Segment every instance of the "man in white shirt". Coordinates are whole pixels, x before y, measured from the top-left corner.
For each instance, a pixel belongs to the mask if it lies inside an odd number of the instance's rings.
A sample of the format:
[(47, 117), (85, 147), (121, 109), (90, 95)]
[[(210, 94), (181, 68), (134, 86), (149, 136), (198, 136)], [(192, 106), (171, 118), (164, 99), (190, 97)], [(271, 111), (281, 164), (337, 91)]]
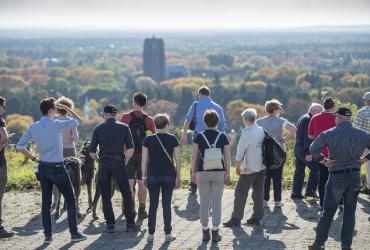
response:
[(253, 189), (252, 197), (254, 205), (253, 208), (253, 213), (250, 219), (247, 220), (247, 224), (254, 225), (260, 225), (260, 222), (263, 218), (264, 212), (263, 201), (264, 181), (266, 172), (266, 168), (263, 164), (262, 153), (262, 146), (265, 136), (264, 130), (254, 122), (256, 121), (257, 113), (255, 109), (246, 109), (242, 114), (243, 122), (245, 127), (241, 134), (237, 148), (236, 163), (236, 173), (240, 176), (235, 190), (234, 207), (231, 219), (223, 225), (226, 227), (240, 227), (243, 216), (249, 190), (251, 186)]

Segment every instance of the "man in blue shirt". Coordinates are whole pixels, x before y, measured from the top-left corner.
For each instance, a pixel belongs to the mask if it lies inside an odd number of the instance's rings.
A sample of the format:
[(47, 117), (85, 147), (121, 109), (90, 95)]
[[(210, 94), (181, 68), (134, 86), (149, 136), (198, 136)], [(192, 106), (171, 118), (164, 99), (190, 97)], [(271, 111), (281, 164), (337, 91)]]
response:
[[(187, 114), (186, 119), (183, 126), (183, 130), (181, 138), (181, 144), (184, 145), (188, 144), (187, 135), (189, 129), (194, 130), (194, 138), (196, 134), (206, 130), (206, 126), (203, 121), (203, 117), (206, 110), (211, 109), (215, 110), (218, 114), (220, 119), (218, 126), (218, 131), (224, 132), (226, 128), (224, 113), (222, 107), (213, 101), (210, 96), (210, 90), (207, 86), (203, 86), (198, 89), (198, 96), (199, 100), (194, 102), (190, 107)], [(194, 194), (196, 193), (197, 185), (191, 182), (191, 193)], [(195, 127), (191, 129), (191, 127), (195, 122)]]
[[(58, 189), (63, 195), (67, 204), (67, 209), (69, 228), (71, 235), (71, 241), (75, 242), (85, 240), (86, 236), (78, 232), (77, 225), (76, 200), (69, 175), (64, 165), (63, 156), (62, 133), (64, 129), (77, 127), (82, 120), (75, 112), (64, 105), (58, 104), (56, 106), (54, 98), (48, 98), (42, 100), (40, 104), (40, 110), (43, 116), (40, 120), (30, 125), (19, 141), (16, 147), (20, 152), (33, 161), (39, 163), (38, 167), (35, 171), (37, 179), (40, 181), (42, 194), (42, 221), (44, 229), (45, 239), (44, 243), (48, 244), (52, 242), (52, 228), (50, 211), (52, 199), (52, 193), (53, 185), (56, 185)], [(73, 119), (63, 121), (54, 119), (56, 115), (56, 109), (61, 109), (66, 111)], [(38, 159), (27, 150), (27, 144), (32, 141), (35, 143), (40, 155)]]

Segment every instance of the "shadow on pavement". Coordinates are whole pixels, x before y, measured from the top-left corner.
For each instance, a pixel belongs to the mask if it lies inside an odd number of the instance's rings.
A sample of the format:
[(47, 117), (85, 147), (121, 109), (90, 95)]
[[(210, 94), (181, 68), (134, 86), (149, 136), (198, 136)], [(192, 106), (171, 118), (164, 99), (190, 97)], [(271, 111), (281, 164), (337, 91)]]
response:
[(185, 219), (189, 221), (194, 221), (199, 220), (199, 210), (200, 206), (198, 201), (197, 199), (197, 195), (195, 195), (189, 194), (187, 201), (187, 204), (185, 210), (181, 210), (180, 211), (179, 206), (174, 206), (174, 210), (175, 214), (181, 218)]

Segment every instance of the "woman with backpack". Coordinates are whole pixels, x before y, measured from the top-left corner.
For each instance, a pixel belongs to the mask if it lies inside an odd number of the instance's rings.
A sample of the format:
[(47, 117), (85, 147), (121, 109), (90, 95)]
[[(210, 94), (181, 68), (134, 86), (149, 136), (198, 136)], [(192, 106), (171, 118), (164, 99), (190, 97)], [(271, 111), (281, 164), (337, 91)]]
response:
[(214, 110), (207, 110), (204, 114), (203, 120), (206, 125), (207, 129), (195, 136), (192, 151), (192, 179), (193, 183), (197, 183), (200, 197), (200, 221), (202, 225), (203, 233), (203, 241), (209, 241), (211, 238), (208, 224), (210, 212), (210, 204), (212, 208), (212, 222), (213, 226), (212, 231), (212, 241), (217, 242), (221, 240), (221, 237), (219, 233), (219, 227), (221, 220), (222, 202), (221, 204), (224, 187), (224, 183), (229, 184), (230, 182), (230, 144), (227, 136), (223, 133), (217, 130), (217, 128), (219, 121), (219, 114)]
[[(175, 187), (180, 189), (181, 183), (180, 175), (181, 169), (180, 149), (178, 140), (174, 135), (169, 133), (170, 120), (168, 114), (157, 114), (154, 118), (154, 123), (158, 132), (145, 138), (142, 149), (142, 158), (141, 165), (144, 183), (148, 188), (150, 200), (149, 205), (149, 217), (148, 221), (149, 233), (147, 240), (150, 242), (154, 241), (154, 237), (156, 222), (156, 215), (159, 202), (160, 189), (162, 194), (162, 202), (164, 223), (165, 239), (167, 242), (175, 240), (176, 236), (171, 233), (172, 229), (171, 224), (171, 206), (172, 194)], [(175, 156), (176, 168), (173, 159), (173, 154)]]

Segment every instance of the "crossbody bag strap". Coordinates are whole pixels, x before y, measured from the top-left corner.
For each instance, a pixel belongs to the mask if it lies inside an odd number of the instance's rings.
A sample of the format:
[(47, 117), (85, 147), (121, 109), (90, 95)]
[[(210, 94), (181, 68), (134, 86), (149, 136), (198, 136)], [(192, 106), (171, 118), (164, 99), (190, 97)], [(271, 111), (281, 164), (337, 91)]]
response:
[(173, 160), (170, 156), (168, 152), (165, 148), (157, 134), (155, 134), (155, 136), (160, 144), (162, 148), (162, 149), (172, 164), (174, 164)]

